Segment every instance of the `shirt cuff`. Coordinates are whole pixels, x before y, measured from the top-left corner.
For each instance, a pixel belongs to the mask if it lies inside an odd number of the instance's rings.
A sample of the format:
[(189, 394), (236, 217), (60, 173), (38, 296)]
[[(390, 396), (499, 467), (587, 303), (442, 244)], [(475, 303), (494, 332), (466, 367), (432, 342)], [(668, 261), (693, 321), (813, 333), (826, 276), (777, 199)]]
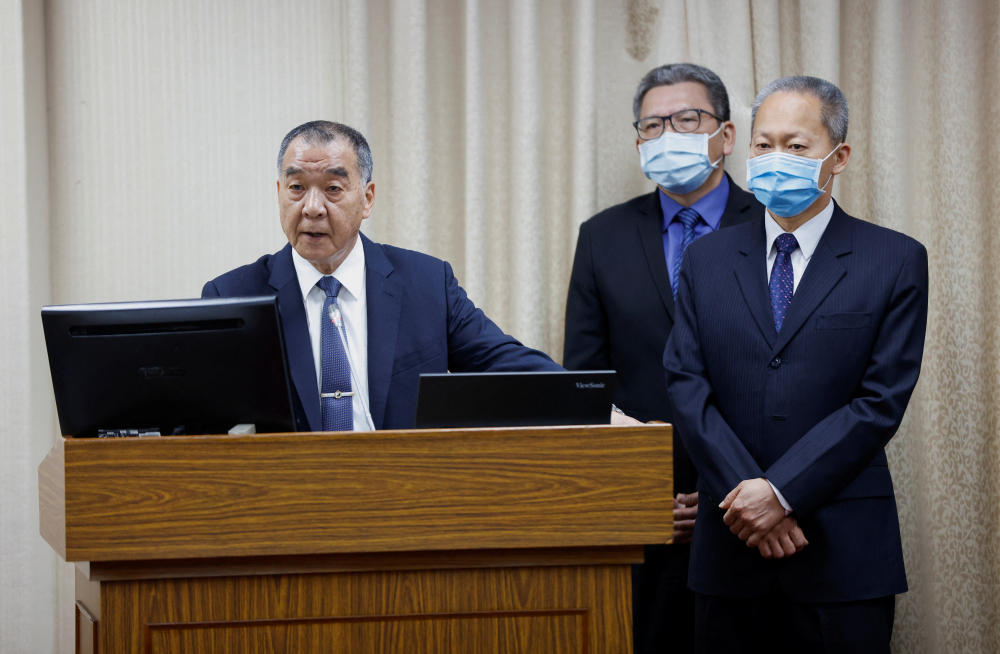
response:
[(792, 509), (780, 491), (774, 485), (774, 484), (767, 480), (784, 510), (787, 517), (792, 511)]

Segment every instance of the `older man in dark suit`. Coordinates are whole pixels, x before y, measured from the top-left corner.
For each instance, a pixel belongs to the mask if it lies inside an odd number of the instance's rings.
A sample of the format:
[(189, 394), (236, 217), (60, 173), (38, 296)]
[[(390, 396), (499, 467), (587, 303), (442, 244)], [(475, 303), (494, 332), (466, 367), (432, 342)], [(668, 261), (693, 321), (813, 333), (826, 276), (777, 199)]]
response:
[[(564, 364), (569, 369), (615, 369), (619, 376), (615, 403), (626, 413), (640, 419), (673, 422), (661, 365), (662, 353), (674, 322), (674, 296), (684, 249), (696, 239), (715, 230), (741, 223), (763, 214), (763, 207), (748, 193), (739, 188), (724, 171), (724, 157), (732, 153), (735, 137), (726, 87), (711, 70), (692, 64), (669, 64), (650, 71), (639, 84), (633, 104), (639, 161), (646, 175), (657, 184), (656, 190), (597, 214), (581, 226), (567, 301)], [(694, 596), (687, 588), (689, 545), (697, 507), (696, 473), (676, 432), (674, 438), (675, 532), (673, 543), (646, 546), (645, 563), (633, 569), (634, 640), (636, 652), (693, 651)]]
[(893, 620), (894, 595), (907, 590), (893, 489), (884, 448), (897, 430), (919, 374), (926, 323), (928, 281), (926, 248), (908, 236), (850, 217), (831, 199), (832, 179), (849, 165), (847, 100), (836, 86), (813, 77), (780, 78), (760, 92), (754, 104), (748, 186), (768, 209), (749, 223), (705, 237), (689, 248), (681, 269), (675, 327), (665, 350), (664, 362), (676, 424), (699, 474), (699, 513), (694, 534), (689, 585), (696, 593), (698, 652), (888, 652)]
[[(359, 231), (373, 209), (375, 193), (370, 147), (362, 134), (343, 124), (315, 120), (291, 130), (279, 148), (277, 191), (281, 225), (289, 242), (281, 250), (217, 277), (204, 286), (203, 297), (277, 296), (294, 394), (294, 408), (299, 431), (399, 429), (413, 427), (420, 373), (546, 370), (563, 370), (545, 354), (526, 347), (503, 332), (472, 303), (458, 283), (448, 263), (421, 253), (372, 242)], [(342, 322), (346, 339), (340, 339), (332, 319)]]

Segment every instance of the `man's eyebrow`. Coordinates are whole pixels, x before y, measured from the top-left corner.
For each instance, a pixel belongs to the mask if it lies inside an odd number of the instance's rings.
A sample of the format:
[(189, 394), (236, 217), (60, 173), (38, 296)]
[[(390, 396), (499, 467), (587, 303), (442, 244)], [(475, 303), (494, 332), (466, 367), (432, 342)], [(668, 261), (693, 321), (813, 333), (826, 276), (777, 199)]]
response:
[[(334, 167), (333, 168), (329, 168), (324, 171), (325, 174), (343, 178), (345, 179), (349, 179), (349, 174), (345, 167)], [(296, 167), (288, 167), (283, 171), (285, 177), (289, 177), (295, 175), (303, 173), (303, 169)]]
[[(794, 131), (792, 132), (782, 132), (777, 135), (786, 138), (793, 139), (795, 138), (810, 137), (811, 133), (800, 131)], [(760, 131), (755, 135), (765, 138), (771, 138), (772, 134), (770, 132)]]

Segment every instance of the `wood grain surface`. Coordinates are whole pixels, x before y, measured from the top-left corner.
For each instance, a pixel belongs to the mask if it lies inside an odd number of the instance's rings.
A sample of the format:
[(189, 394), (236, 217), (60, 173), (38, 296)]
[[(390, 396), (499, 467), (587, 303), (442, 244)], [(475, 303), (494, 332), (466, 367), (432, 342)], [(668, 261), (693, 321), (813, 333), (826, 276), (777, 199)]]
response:
[(630, 567), (620, 566), (551, 566), (543, 567), (283, 575), (101, 582), (104, 618), (100, 624), (102, 653), (197, 653), (256, 652), (388, 654), (461, 652), (527, 654), (595, 653), (631, 653)]
[(75, 571), (75, 626), (76, 654), (97, 654), (103, 650), (100, 646), (101, 638), (100, 628), (101, 616), (101, 586), (99, 582), (88, 580), (83, 571), (78, 568)]
[(43, 536), (68, 561), (109, 561), (410, 551), (621, 546), (664, 542), (671, 536), (672, 478), (670, 425), (645, 425), (633, 427), (579, 427), (318, 433), (277, 435), (174, 437), (139, 439), (63, 439), (39, 468)]
[(314, 573), (319, 572), (359, 572), (381, 570), (403, 570), (476, 568), (632, 564), (643, 563), (643, 546), (618, 546), (613, 547), (545, 548), (522, 549), (442, 550), (437, 551), (249, 557), (99, 562), (77, 562), (76, 566), (86, 578), (92, 581), (109, 581), (195, 577)]
[(50, 451), (38, 468), (40, 533), (56, 552), (66, 559), (65, 504), (64, 447), (65, 439), (60, 439)]

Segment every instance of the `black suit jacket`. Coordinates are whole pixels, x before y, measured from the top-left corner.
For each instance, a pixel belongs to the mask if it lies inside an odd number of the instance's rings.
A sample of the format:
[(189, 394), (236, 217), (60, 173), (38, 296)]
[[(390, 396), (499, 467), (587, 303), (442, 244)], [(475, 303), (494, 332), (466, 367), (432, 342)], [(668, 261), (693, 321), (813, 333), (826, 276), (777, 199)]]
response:
[[(674, 323), (674, 301), (663, 247), (662, 214), (658, 190), (602, 211), (581, 225), (567, 300), (563, 365), (570, 370), (614, 369), (618, 374), (615, 404), (626, 413), (642, 421), (657, 420), (673, 423), (662, 363), (663, 351)], [(753, 195), (739, 188), (727, 175), (731, 191), (719, 227), (730, 227), (763, 215), (764, 208)], [(675, 431), (674, 445), (675, 493), (695, 491), (696, 473)]]
[[(764, 593), (777, 580), (789, 595), (802, 602), (858, 601), (907, 591), (893, 488), (884, 447), (897, 430), (919, 374), (926, 323), (928, 282), (927, 251), (913, 238), (851, 217), (837, 207), (795, 291), (780, 332), (775, 330), (768, 291), (764, 218), (701, 238), (688, 248), (681, 269), (675, 327), (664, 354), (670, 397), (682, 438), (698, 469), (699, 509), (693, 540), (689, 586), (698, 593), (751, 598)], [(802, 552), (783, 560), (766, 560), (729, 531), (716, 504), (743, 480), (764, 477), (773, 483), (787, 499), (809, 543)]]
[[(563, 370), (543, 353), (526, 347), (505, 334), (468, 299), (447, 262), (416, 252), (373, 242), (361, 233), (357, 247), (364, 247), (367, 303), (369, 408), (376, 429), (409, 429), (414, 424), (419, 376), (423, 373), (545, 370)], [(275, 254), (262, 256), (257, 262), (235, 269), (205, 284), (201, 297), (236, 297), (277, 295), (290, 373), (295, 392), (292, 397), (299, 431), (320, 431), (322, 427), (319, 391), (303, 301), (292, 258), (292, 247), (288, 245)]]

